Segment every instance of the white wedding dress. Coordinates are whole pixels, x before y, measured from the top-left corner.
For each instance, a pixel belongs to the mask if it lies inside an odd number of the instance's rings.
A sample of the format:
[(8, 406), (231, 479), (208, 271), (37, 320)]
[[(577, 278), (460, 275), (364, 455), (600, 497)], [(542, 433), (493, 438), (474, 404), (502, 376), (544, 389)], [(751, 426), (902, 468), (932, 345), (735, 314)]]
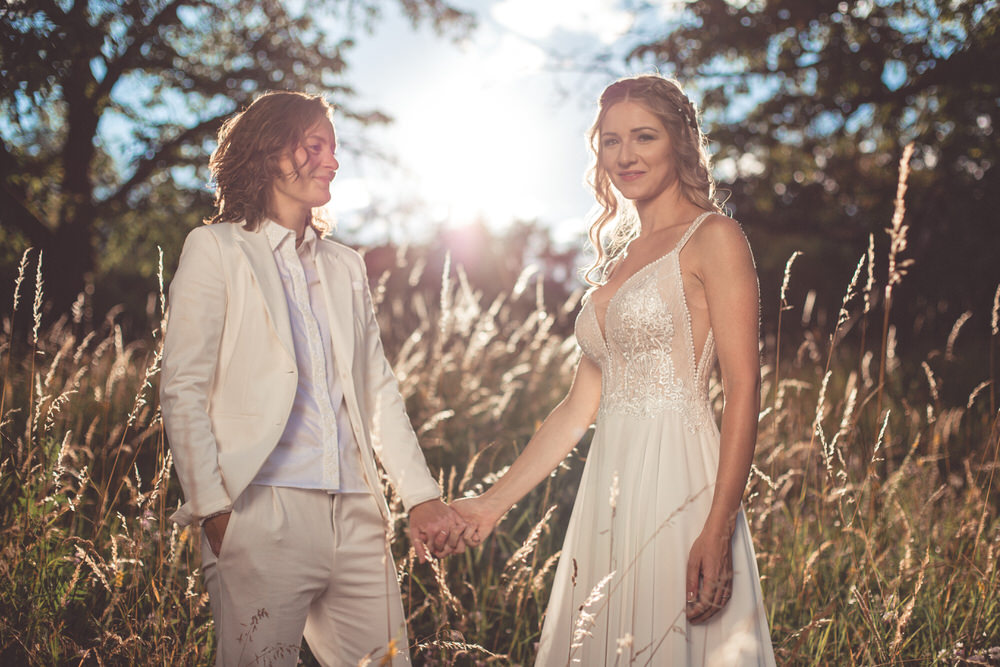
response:
[(707, 215), (697, 218), (674, 249), (627, 279), (609, 303), (602, 333), (592, 299), (587, 299), (576, 321), (576, 336), (583, 353), (602, 368), (601, 401), (594, 435), (566, 535), (544, 621), (536, 666), (597, 665), (718, 666), (775, 665), (753, 547), (744, 515), (740, 511), (732, 540), (734, 579), (732, 597), (726, 607), (705, 624), (690, 625), (685, 616), (685, 576), (689, 550), (702, 529), (712, 501), (719, 451), (719, 433), (708, 401), (708, 377), (716, 358), (711, 330), (699, 355), (694, 348), (690, 315), (683, 290), (678, 254)]

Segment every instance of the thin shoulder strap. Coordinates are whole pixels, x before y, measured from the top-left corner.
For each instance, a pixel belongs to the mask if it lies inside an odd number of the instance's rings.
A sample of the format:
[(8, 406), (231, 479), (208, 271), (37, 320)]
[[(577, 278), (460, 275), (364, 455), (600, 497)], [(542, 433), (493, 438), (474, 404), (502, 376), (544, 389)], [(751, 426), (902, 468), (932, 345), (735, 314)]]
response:
[(700, 225), (707, 217), (713, 213), (713, 211), (706, 211), (698, 216), (691, 224), (676, 246), (678, 254), (682, 250), (690, 238), (695, 232)]

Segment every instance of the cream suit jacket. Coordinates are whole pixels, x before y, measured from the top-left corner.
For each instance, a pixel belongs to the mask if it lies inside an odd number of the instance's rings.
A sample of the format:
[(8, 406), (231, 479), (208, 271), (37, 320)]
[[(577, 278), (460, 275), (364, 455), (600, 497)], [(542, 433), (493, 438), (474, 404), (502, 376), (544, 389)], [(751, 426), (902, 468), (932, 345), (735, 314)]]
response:
[[(231, 507), (275, 447), (285, 427), (297, 388), (297, 370), (285, 294), (266, 234), (245, 230), (241, 224), (223, 223), (195, 228), (187, 237), (169, 292), (168, 324), (165, 337), (160, 395), (163, 417), (174, 462), (186, 501), (171, 518), (182, 526)], [(406, 508), (441, 496), (439, 486), (430, 474), (405, 410), (396, 379), (384, 355), (362, 258), (355, 251), (329, 240), (318, 241), (316, 258), (330, 319), (332, 349), (355, 439), (360, 447), (364, 476), (385, 517), (388, 513), (374, 456), (378, 456)]]

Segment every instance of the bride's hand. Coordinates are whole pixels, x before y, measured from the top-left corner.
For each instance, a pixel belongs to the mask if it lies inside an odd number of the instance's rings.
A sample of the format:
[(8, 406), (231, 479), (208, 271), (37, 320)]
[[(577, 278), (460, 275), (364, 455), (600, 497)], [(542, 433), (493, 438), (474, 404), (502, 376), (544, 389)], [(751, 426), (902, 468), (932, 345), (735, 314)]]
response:
[(462, 537), (468, 546), (479, 546), (494, 528), (503, 513), (492, 507), (488, 499), (482, 496), (457, 499), (451, 503), (451, 507), (461, 515), (467, 525)]
[(692, 545), (689, 556), (686, 579), (686, 615), (689, 622), (697, 624), (706, 622), (722, 609), (729, 601), (733, 588), (733, 573), (731, 543), (731, 531), (714, 529), (707, 526)]

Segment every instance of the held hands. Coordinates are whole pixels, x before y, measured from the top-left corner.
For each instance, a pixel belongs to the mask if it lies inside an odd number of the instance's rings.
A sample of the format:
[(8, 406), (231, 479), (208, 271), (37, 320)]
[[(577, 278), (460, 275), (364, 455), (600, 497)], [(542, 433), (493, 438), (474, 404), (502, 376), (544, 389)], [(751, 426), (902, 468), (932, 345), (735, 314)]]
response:
[(696, 624), (707, 622), (727, 604), (732, 594), (733, 582), (732, 551), (731, 552), (732, 528), (727, 526), (719, 528), (707, 525), (693, 544), (689, 556), (686, 578), (686, 615), (689, 622)]
[(416, 505), (410, 509), (408, 533), (420, 562), (427, 562), (429, 553), (439, 558), (464, 551), (465, 547), (462, 537), (467, 528), (466, 523), (458, 513), (438, 498)]
[[(464, 552), (465, 546), (462, 537), (467, 529), (466, 523), (459, 514), (439, 499), (418, 504), (410, 510), (409, 535), (421, 562), (426, 562), (429, 552), (438, 557)], [(205, 520), (202, 526), (213, 552), (218, 558), (230, 518), (230, 513), (226, 512)]]
[(481, 545), (504, 513), (492, 507), (488, 499), (483, 496), (472, 497), (459, 499), (453, 502), (452, 507), (460, 514), (467, 524), (466, 529), (462, 536), (466, 545), (472, 547)]

